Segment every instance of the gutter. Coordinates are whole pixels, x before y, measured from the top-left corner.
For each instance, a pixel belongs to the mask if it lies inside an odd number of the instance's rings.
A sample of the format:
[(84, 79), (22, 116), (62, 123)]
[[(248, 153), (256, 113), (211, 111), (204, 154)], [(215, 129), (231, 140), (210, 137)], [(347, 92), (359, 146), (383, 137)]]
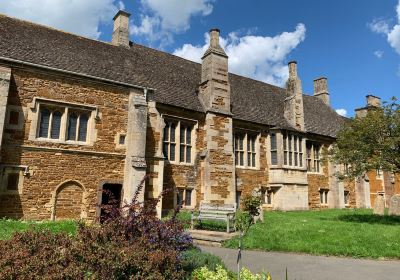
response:
[(145, 91), (149, 90), (154, 91), (155, 91), (155, 89), (127, 83), (122, 82), (114, 80), (103, 78), (86, 74), (67, 70), (64, 70), (52, 67), (42, 65), (23, 61), (6, 57), (0, 56), (0, 60), (12, 63), (19, 64), (23, 66), (27, 66), (39, 68), (52, 71), (60, 72), (66, 74), (78, 76), (82, 77), (96, 80), (117, 85), (122, 86), (139, 89)]

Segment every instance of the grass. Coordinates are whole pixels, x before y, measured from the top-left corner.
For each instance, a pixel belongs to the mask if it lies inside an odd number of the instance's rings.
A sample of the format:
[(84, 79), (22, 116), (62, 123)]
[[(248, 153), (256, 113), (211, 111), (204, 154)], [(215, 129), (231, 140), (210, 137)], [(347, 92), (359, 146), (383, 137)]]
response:
[(55, 222), (47, 221), (39, 222), (29, 221), (29, 222), (17, 220), (4, 219), (0, 219), (0, 240), (10, 239), (15, 232), (20, 232), (28, 230), (33, 228), (34, 229), (42, 230), (45, 229), (49, 230), (55, 233), (60, 232), (65, 232), (71, 234), (75, 234), (77, 229), (77, 223), (73, 221), (59, 221)]
[[(287, 212), (264, 212), (264, 223), (258, 223), (251, 228), (244, 240), (244, 248), (272, 251), (280, 251), (306, 253), (318, 255), (327, 255), (344, 256), (360, 258), (389, 259), (400, 259), (400, 217), (386, 216), (377, 216), (372, 214), (372, 210), (363, 209), (351, 210), (353, 209), (339, 210), (334, 210)], [(224, 243), (225, 247), (237, 248), (238, 240), (236, 238)]]

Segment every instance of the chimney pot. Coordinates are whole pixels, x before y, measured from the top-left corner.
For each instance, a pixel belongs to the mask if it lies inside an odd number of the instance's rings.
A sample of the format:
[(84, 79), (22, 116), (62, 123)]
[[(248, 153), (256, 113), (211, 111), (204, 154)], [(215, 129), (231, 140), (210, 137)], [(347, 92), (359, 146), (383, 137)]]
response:
[(113, 19), (114, 21), (114, 25), (112, 37), (112, 44), (119, 46), (129, 47), (129, 18), (131, 14), (125, 11), (121, 10), (119, 10)]
[(297, 62), (295, 61), (291, 61), (288, 63), (289, 71), (289, 79), (292, 78), (297, 78)]

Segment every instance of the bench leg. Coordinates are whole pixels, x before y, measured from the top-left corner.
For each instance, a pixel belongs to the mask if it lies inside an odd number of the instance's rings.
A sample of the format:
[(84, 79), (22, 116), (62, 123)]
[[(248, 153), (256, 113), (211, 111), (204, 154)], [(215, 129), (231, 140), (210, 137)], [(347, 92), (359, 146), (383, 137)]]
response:
[(227, 220), (227, 233), (231, 232), (230, 231), (229, 217)]

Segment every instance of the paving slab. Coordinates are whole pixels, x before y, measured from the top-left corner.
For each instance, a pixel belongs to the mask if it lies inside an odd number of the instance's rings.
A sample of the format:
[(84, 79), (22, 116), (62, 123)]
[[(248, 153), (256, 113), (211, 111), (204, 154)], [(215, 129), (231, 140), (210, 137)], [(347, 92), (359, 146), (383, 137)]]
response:
[[(382, 261), (376, 260), (333, 257), (305, 255), (299, 254), (243, 250), (242, 255), (243, 265), (250, 269), (254, 273), (256, 272), (269, 271), (273, 280), (278, 280), (285, 279), (285, 270), (288, 269), (288, 280), (359, 280), (400, 280), (400, 261), (392, 260)], [(237, 250), (224, 248), (200, 246), (201, 250), (211, 253), (220, 257), (230, 270), (236, 271), (236, 266)]]

